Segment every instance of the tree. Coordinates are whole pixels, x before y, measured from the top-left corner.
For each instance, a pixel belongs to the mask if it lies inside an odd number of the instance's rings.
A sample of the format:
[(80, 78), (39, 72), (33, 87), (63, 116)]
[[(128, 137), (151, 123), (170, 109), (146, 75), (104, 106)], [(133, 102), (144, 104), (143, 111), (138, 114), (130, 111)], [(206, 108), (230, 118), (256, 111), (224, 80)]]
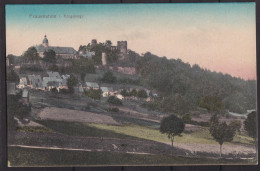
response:
[(18, 95), (7, 95), (7, 122), (8, 130), (15, 130), (17, 126), (17, 121), (13, 118), (16, 117), (21, 121), (23, 122), (23, 120), (31, 111), (31, 105), (25, 105), (20, 101), (21, 97), (21, 94), (16, 94)]
[(182, 119), (185, 124), (190, 124), (192, 120), (192, 118), (190, 114), (187, 114), (183, 115)]
[(137, 92), (136, 89), (134, 89), (128, 94), (131, 96), (137, 96)]
[(32, 47), (28, 48), (28, 50), (24, 52), (23, 57), (24, 55), (25, 60), (31, 62), (37, 62), (39, 60), (39, 56), (35, 47)]
[(141, 89), (142, 90), (138, 90), (137, 95), (138, 97), (143, 98), (147, 98), (147, 94), (145, 90)]
[(7, 79), (6, 77), (7, 81), (18, 83), (19, 83), (19, 79), (20, 80), (18, 75), (17, 74), (14, 70), (7, 70)]
[(44, 61), (49, 63), (56, 64), (56, 55), (55, 51), (51, 50), (48, 50), (44, 52), (44, 56), (43, 59)]
[(117, 78), (114, 76), (112, 72), (109, 71), (105, 73), (104, 74), (101, 80), (106, 83), (116, 83), (117, 82)]
[(91, 89), (86, 91), (85, 90), (85, 94), (89, 97), (96, 100), (100, 100), (101, 98), (101, 90), (97, 90)]
[(235, 130), (231, 126), (226, 124), (225, 122), (219, 123), (219, 121), (217, 115), (215, 115), (211, 118), (210, 123), (210, 133), (215, 140), (219, 143), (220, 147), (220, 159), (222, 156), (222, 146), (224, 142), (230, 142), (232, 141), (234, 136), (235, 136)]
[(75, 92), (74, 91), (74, 85), (75, 87), (78, 83), (78, 79), (72, 74), (67, 80), (67, 85), (70, 92), (71, 93)]
[(181, 119), (174, 115), (170, 115), (170, 116), (163, 118), (161, 122), (160, 128), (160, 132), (164, 134), (167, 134), (169, 139), (171, 140), (172, 145), (172, 149), (171, 153), (173, 156), (173, 145), (174, 137), (177, 136), (181, 136), (182, 131), (183, 132), (185, 125), (182, 119)]
[(248, 135), (254, 139), (255, 145), (257, 148), (257, 123), (256, 112), (254, 111), (250, 113), (249, 113), (246, 120), (244, 122), (246, 132), (247, 130)]
[(235, 120), (231, 122), (230, 125), (235, 131), (240, 132), (241, 124), (242, 123), (238, 120)]
[(208, 111), (213, 112), (218, 112), (218, 113), (224, 110), (224, 106), (221, 100), (222, 99), (217, 98), (219, 97), (213, 96), (205, 96), (201, 98), (199, 102), (199, 106), (203, 108), (206, 108)]
[(105, 42), (105, 46), (111, 46), (112, 44), (111, 40), (108, 40)]
[(110, 96), (107, 101), (109, 103), (116, 105), (122, 105), (122, 101), (116, 97), (114, 96)]
[(129, 94), (126, 89), (124, 89), (119, 93), (124, 97), (129, 96)]

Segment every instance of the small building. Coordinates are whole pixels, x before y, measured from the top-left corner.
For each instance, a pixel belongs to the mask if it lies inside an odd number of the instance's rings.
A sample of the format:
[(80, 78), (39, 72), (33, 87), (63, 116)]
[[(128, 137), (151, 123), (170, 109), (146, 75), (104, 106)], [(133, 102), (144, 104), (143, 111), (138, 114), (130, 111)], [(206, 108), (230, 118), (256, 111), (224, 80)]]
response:
[(86, 88), (89, 89), (99, 89), (99, 85), (97, 83), (93, 82), (86, 82), (85, 85), (86, 83)]
[(121, 100), (125, 99), (124, 98), (121, 94), (116, 94), (116, 97)]
[(7, 94), (10, 95), (16, 95), (16, 84), (13, 82), (7, 82)]
[(29, 90), (27, 89), (23, 89), (22, 94), (22, 99), (21, 99), (23, 104), (28, 105), (29, 103)]
[(21, 77), (20, 80), (19, 85), (18, 83), (17, 88), (21, 89), (25, 88), (28, 84), (27, 78), (25, 77)]
[(100, 87), (100, 88), (102, 92), (102, 96), (104, 97), (108, 97), (109, 96), (114, 95), (113, 88), (109, 87)]

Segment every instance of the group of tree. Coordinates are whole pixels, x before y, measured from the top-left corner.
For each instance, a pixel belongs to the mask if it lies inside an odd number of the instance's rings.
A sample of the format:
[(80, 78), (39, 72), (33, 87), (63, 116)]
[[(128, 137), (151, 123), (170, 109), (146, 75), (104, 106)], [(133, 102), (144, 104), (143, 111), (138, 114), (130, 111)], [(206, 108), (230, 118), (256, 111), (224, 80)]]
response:
[(21, 93), (19, 93), (15, 95), (7, 95), (7, 122), (8, 130), (14, 130), (16, 129), (18, 125), (17, 120), (13, 117), (15, 117), (21, 121), (21, 122), (25, 122), (24, 119), (25, 117), (29, 116), (29, 114), (31, 111), (31, 106), (30, 104), (28, 105), (23, 104), (22, 100), (21, 102)]
[(210, 112), (215, 112), (220, 113), (224, 111), (224, 106), (222, 102), (218, 97), (214, 96), (204, 96), (199, 100), (198, 105), (200, 107), (205, 108)]
[(154, 98), (154, 100), (153, 101), (144, 103), (143, 106), (149, 109), (149, 110), (153, 110), (167, 113), (171, 113), (186, 114), (190, 109), (190, 105), (186, 97), (179, 94), (176, 94), (172, 96), (171, 95), (164, 97)]
[(102, 93), (100, 89), (98, 90), (92, 89), (88, 89), (90, 90), (85, 90), (84, 93), (85, 95), (95, 100), (100, 100), (102, 96)]
[[(229, 75), (210, 71), (209, 69), (204, 69), (197, 65), (192, 66), (188, 63), (184, 63), (179, 59), (168, 59), (165, 57), (159, 57), (148, 52), (142, 56), (135, 56), (136, 68), (137, 72), (140, 77), (140, 83), (144, 86), (158, 91), (163, 98), (168, 96), (173, 97), (178, 94), (185, 98), (190, 109), (196, 109), (199, 105), (204, 106), (210, 110), (216, 110), (217, 113), (223, 110), (227, 110), (238, 113), (245, 113), (247, 109), (256, 109), (256, 80), (244, 80), (240, 78), (236, 78)], [(210, 98), (208, 105), (205, 99)], [(211, 105), (216, 102), (215, 106)], [(197, 102), (201, 101), (201, 103)]]
[(111, 71), (108, 71), (104, 73), (102, 78), (100, 80), (105, 83), (108, 83), (113, 84), (117, 82), (117, 78), (115, 77)]
[(19, 79), (20, 81), (19, 77), (16, 72), (12, 69), (7, 69), (6, 79), (7, 81), (17, 83), (15, 84), (19, 83)]
[(74, 93), (74, 88), (78, 83), (78, 78), (77, 80), (76, 76), (74, 76), (73, 74), (71, 75), (70, 76), (67, 80), (67, 83), (68, 89), (70, 93)]
[(142, 98), (147, 98), (148, 97), (147, 92), (143, 89), (138, 89), (140, 90), (133, 89), (129, 92), (125, 89), (124, 89), (119, 93), (124, 97), (128, 97), (132, 96)]
[(109, 98), (107, 100), (108, 103), (115, 105), (122, 105), (123, 104), (121, 100), (114, 96), (109, 96)]
[[(225, 122), (220, 122), (219, 117), (219, 115), (215, 114), (211, 117), (210, 122), (210, 124), (209, 131), (214, 140), (219, 143), (220, 147), (220, 151), (219, 153), (221, 159), (222, 155), (222, 147), (225, 142), (231, 142), (236, 134), (237, 130), (239, 133), (241, 126), (241, 122), (237, 120), (233, 121), (229, 124)], [(186, 114), (182, 116), (182, 119), (175, 115), (169, 115), (169, 116), (162, 119), (160, 126), (160, 132), (164, 134), (167, 134), (169, 139), (171, 140), (172, 148), (172, 156), (173, 154), (173, 145), (174, 137), (176, 136), (180, 136), (184, 129), (186, 123), (191, 123), (192, 121), (191, 116)], [(245, 126), (245, 130), (247, 131), (248, 135), (254, 139), (254, 143), (256, 146), (256, 150), (257, 148), (257, 133), (256, 116), (256, 112), (254, 111), (249, 114), (247, 118), (244, 122)]]
[(254, 139), (254, 143), (257, 150), (257, 115), (256, 111), (252, 111), (254, 112), (249, 113), (246, 120), (244, 122), (246, 132), (247, 130), (248, 135)]
[(29, 63), (35, 63), (39, 61), (40, 59), (40, 58), (37, 51), (35, 47), (31, 47), (29, 48), (24, 52), (22, 56), (24, 60), (24, 62)]

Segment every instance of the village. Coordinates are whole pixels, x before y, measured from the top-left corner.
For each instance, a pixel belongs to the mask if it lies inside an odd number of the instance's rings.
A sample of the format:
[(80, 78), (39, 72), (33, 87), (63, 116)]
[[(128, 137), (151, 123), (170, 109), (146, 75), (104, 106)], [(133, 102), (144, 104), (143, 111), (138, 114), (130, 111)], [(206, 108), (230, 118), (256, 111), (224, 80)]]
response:
[[(74, 153), (78, 151), (85, 152), (90, 156), (102, 153), (108, 153), (114, 156), (115, 160), (123, 153), (129, 155), (136, 155), (137, 159), (141, 155), (147, 155), (145, 162), (150, 161), (149, 156), (160, 162), (161, 154), (166, 154), (165, 164), (170, 163), (174, 160), (170, 155), (171, 144), (166, 135), (161, 134), (159, 130), (162, 119), (169, 115), (169, 111), (152, 110), (146, 106), (158, 100), (167, 101), (167, 96), (163, 97), (160, 91), (147, 86), (143, 86), (140, 82), (140, 77), (136, 70), (135, 61), (131, 63), (131, 58), (135, 55), (127, 47), (127, 41), (118, 41), (117, 46), (113, 46), (111, 41), (102, 42), (98, 43), (94, 38), (89, 44), (80, 46), (78, 51), (71, 47), (50, 46), (46, 34), (41, 44), (28, 48), (21, 57), (16, 57), (16, 61), (9, 56), (6, 58), (7, 74), (7, 95), (14, 96), (21, 96), (20, 102), (29, 108), (15, 114), (14, 118), (18, 125), (15, 129), (10, 129), (8, 138), (9, 146), (15, 150), (10, 152), (11, 163), (16, 160), (15, 155), (17, 151), (38, 148), (45, 150), (46, 154), (53, 150), (68, 150)], [(204, 108), (200, 108), (190, 112), (184, 110), (190, 106), (181, 107), (177, 110), (184, 111), (182, 119), (186, 120), (183, 137), (177, 137), (173, 149), (175, 156), (190, 157), (217, 160), (219, 147), (210, 135), (208, 128), (211, 117), (211, 113)], [(230, 124), (234, 121), (240, 125), (233, 142), (229, 143), (224, 146), (223, 156), (228, 159), (235, 158), (237, 163), (249, 160), (254, 161), (255, 152), (252, 139), (247, 136), (243, 124), (246, 118), (241, 115), (236, 116), (222, 115), (220, 120)], [(111, 157), (81, 162), (84, 164), (95, 164), (106, 161)], [(177, 95), (179, 105), (187, 104)], [(47, 158), (44, 159), (42, 165), (46, 164)], [(169, 102), (169, 107), (175, 106)], [(71, 154), (66, 153), (66, 158)]]
[[(68, 89), (67, 81), (70, 76), (69, 74), (62, 75), (58, 72), (52, 71), (47, 71), (40, 75), (36, 74), (19, 74), (19, 84), (8, 82), (7, 89), (8, 87), (8, 94), (14, 94), (18, 91), (15, 90), (16, 88), (23, 92), (24, 99), (30, 96), (29, 95), (30, 89), (45, 91), (51, 91), (63, 92), (60, 90)], [(149, 102), (152, 96), (157, 96), (157, 93), (152, 94), (150, 90), (147, 89), (140, 86), (135, 86), (119, 85), (111, 84), (108, 86), (99, 81), (101, 83), (95, 82), (99, 78), (94, 79), (92, 78), (88, 78), (88, 73), (84, 80), (79, 83), (73, 87), (74, 92), (77, 96), (81, 96), (85, 93), (83, 92), (91, 89), (94, 90), (100, 90), (102, 97), (107, 98), (105, 97), (114, 96), (121, 100), (128, 100), (133, 99), (137, 100), (137, 96), (123, 96), (121, 92), (124, 91), (130, 92), (133, 90), (137, 92), (141, 90), (146, 91), (145, 100)], [(53, 47), (48, 45), (48, 40), (45, 34), (42, 44), (36, 47), (39, 57), (43, 58), (45, 50), (54, 50), (57, 58), (59, 57), (65, 59), (77, 59), (81, 57), (85, 58), (90, 59), (95, 55), (95, 52), (90, 52), (85, 50), (81, 50), (77, 53), (73, 48), (65, 47)], [(100, 68), (105, 67), (109, 70), (113, 71), (114, 70), (120, 73), (131, 75), (135, 75), (135, 69), (128, 67), (117, 67), (116, 70), (112, 66), (108, 66), (105, 52), (102, 52), (102, 64), (95, 68)], [(112, 50), (123, 49), (118, 52), (121, 60), (127, 56), (127, 42), (118, 42), (118, 46), (110, 46), (111, 43), (105, 46)], [(15, 66), (9, 62), (9, 58), (7, 58), (7, 66), (12, 66), (15, 70), (19, 72), (19, 70), (23, 64), (19, 64)], [(97, 44), (97, 40), (93, 39), (90, 46), (95, 47)], [(62, 64), (57, 63), (58, 66)]]

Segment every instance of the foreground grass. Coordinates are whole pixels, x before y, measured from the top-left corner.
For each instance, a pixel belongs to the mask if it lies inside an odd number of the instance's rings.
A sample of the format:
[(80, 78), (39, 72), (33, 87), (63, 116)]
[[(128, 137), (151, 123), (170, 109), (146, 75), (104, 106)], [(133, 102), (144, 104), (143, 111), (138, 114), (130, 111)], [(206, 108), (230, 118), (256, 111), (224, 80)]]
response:
[(199, 158), (191, 157), (168, 156), (166, 155), (154, 155), (132, 154), (121, 153), (103, 152), (86, 152), (74, 151), (58, 150), (36, 149), (31, 149), (16, 147), (8, 147), (8, 159), (10, 162), (11, 166), (69, 166), (104, 165), (160, 165), (170, 165), (205, 164), (253, 164), (255, 163), (255, 160), (238, 160), (216, 159)]
[[(38, 122), (39, 123), (54, 131), (62, 133), (73, 136), (96, 137), (119, 138), (129, 139), (136, 140), (141, 140), (145, 139), (165, 143), (170, 143), (170, 142), (166, 135), (160, 133), (158, 129), (153, 128), (149, 127), (132, 124), (122, 125), (120, 126), (114, 125), (96, 124), (78, 123), (59, 121), (43, 120)], [(180, 143), (187, 143), (210, 144), (218, 144), (212, 137), (209, 132), (208, 128), (203, 127), (199, 130), (191, 133), (182, 133), (182, 137), (175, 137), (174, 141)], [(253, 139), (245, 135), (236, 135), (231, 143), (225, 143), (228, 144), (241, 144), (252, 145)]]
[[(165, 134), (161, 134), (158, 129), (147, 127), (130, 124), (132, 125), (128, 125), (118, 126), (99, 124), (89, 124), (90, 126), (95, 127), (99, 129), (113, 131), (113, 132), (131, 136), (134, 137), (141, 138), (154, 141), (166, 143), (170, 143), (169, 140)], [(198, 131), (197, 131), (190, 133), (182, 133), (182, 137), (175, 137), (174, 141), (180, 143), (189, 143), (210, 144), (217, 144), (217, 143), (212, 137), (209, 132), (208, 128), (203, 128)], [(235, 144), (233, 143), (240, 144), (247, 144), (251, 145), (253, 141), (253, 139), (252, 138), (240, 135), (236, 135), (234, 138), (233, 142), (226, 144)]]

